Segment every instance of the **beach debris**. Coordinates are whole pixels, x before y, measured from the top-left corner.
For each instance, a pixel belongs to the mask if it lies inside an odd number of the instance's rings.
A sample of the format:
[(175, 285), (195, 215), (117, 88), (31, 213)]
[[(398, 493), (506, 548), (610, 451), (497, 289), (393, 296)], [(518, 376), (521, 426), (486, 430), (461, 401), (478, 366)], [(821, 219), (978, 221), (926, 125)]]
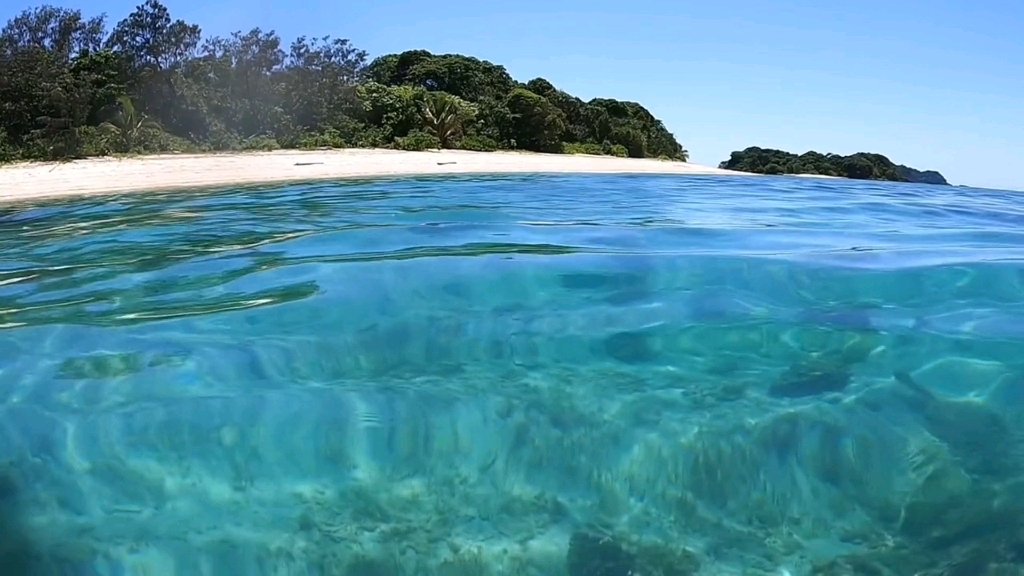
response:
[(304, 166), (317, 165), (321, 165), (325, 163), (323, 162), (298, 162), (293, 165), (296, 166)]
[(457, 164), (457, 162), (455, 161), (447, 161), (445, 162), (437, 162), (437, 165), (450, 165)]

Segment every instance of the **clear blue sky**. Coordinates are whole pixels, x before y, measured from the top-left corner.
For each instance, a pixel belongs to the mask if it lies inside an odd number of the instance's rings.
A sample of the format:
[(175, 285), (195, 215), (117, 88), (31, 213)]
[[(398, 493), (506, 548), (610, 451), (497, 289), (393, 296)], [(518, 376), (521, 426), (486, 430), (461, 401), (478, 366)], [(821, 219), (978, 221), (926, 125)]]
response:
[[(207, 35), (257, 27), (276, 30), (288, 42), (297, 35), (346, 37), (373, 56), (415, 48), (469, 54), (501, 64), (519, 81), (543, 76), (560, 88), (585, 99), (600, 96), (639, 101), (659, 117), (691, 153), (691, 161), (714, 166), (733, 151), (751, 145), (801, 152), (878, 152), (918, 169), (938, 169), (953, 183), (1024, 191), (1024, 1), (965, 0), (824, 2), (817, 0), (704, 2), (577, 0), (330, 1), (322, 0), (165, 0), (173, 16), (201, 25)], [(54, 4), (80, 8), (88, 14), (106, 13), (111, 26), (143, 0), (57, 0)], [(4, 21), (20, 8), (18, 0), (8, 0), (0, 10)]]

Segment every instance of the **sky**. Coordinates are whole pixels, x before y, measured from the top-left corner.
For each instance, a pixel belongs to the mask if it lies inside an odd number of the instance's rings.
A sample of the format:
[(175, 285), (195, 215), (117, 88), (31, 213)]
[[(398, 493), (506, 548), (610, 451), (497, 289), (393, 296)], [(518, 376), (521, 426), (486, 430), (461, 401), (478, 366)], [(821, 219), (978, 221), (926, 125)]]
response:
[[(374, 56), (412, 49), (467, 54), (502, 65), (519, 81), (540, 77), (580, 98), (607, 97), (641, 102), (689, 149), (691, 162), (715, 166), (733, 151), (756, 145), (800, 153), (810, 150), (848, 154), (860, 151), (883, 153), (895, 162), (921, 169), (937, 169), (953, 184), (1024, 191), (1024, 2), (983, 0), (861, 0), (857, 2), (824, 2), (817, 0), (707, 2), (594, 0), (458, 0), (442, 1), (365, 0), (359, 3), (316, 0), (163, 0), (173, 16), (200, 25), (206, 35), (223, 35), (256, 27), (277, 32), (288, 42), (299, 35), (345, 37)], [(111, 27), (143, 0), (51, 0), (51, 4), (82, 9), (86, 15), (106, 14)], [(4, 21), (34, 3), (16, 7), (17, 0), (0, 2), (0, 16)]]

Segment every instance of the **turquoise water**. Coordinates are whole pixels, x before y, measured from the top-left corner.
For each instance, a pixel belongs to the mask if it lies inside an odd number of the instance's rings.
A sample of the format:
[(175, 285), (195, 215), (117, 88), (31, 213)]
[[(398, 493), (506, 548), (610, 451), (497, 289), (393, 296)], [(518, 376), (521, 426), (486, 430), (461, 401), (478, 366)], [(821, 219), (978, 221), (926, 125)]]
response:
[(790, 178), (620, 176), (514, 176), (334, 183), (205, 193), (127, 196), (0, 208), (0, 573), (81, 575), (680, 576), (691, 574), (1020, 574), (1024, 567), (1024, 207), (1013, 193), (900, 184)]

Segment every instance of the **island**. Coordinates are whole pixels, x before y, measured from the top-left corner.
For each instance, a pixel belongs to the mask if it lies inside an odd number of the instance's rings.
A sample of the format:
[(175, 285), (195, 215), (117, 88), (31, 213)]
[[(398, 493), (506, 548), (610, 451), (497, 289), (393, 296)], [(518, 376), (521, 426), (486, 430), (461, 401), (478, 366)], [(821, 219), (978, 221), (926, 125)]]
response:
[(147, 0), (108, 31), (104, 16), (88, 16), (79, 10), (46, 5), (21, 12), (0, 31), (0, 161), (65, 159), (116, 154), (330, 148), (455, 149), (479, 151), (510, 150), (601, 155), (686, 161), (689, 154), (664, 125), (639, 103), (605, 98), (583, 101), (539, 77), (523, 83), (512, 78), (503, 66), (469, 56), (414, 50), (370, 58), (347, 39), (300, 37), (288, 44), (274, 32), (258, 28), (224, 37), (204, 36), (198, 25), (174, 19), (160, 0)]
[(822, 154), (813, 150), (800, 155), (780, 150), (755, 147), (749, 147), (741, 151), (734, 151), (728, 160), (720, 163), (719, 167), (723, 169), (763, 174), (804, 174), (843, 177), (853, 179), (884, 180), (902, 182), (949, 185), (944, 177), (936, 171), (921, 171), (894, 163), (884, 155), (871, 153), (857, 153), (846, 156), (835, 154)]

